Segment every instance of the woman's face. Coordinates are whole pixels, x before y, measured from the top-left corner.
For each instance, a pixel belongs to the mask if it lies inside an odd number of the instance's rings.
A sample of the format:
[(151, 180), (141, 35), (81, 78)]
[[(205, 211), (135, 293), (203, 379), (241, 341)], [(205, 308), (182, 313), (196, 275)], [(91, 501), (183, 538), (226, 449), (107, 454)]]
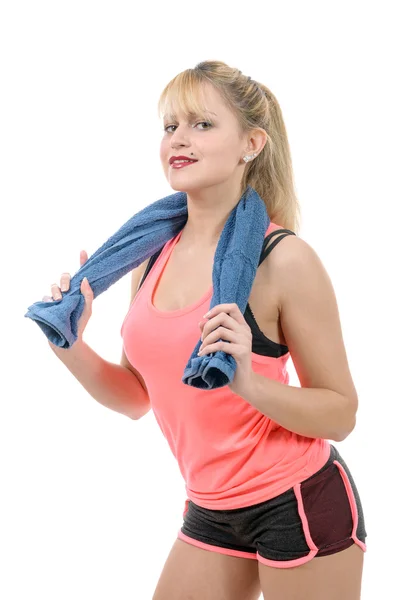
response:
[[(204, 95), (204, 104), (208, 112), (204, 115), (195, 115), (189, 118), (179, 110), (173, 118), (169, 115), (164, 116), (164, 134), (162, 138), (160, 149), (160, 157), (165, 175), (173, 190), (187, 192), (216, 185), (242, 175), (243, 167), (241, 159), (246, 153), (246, 140), (240, 136), (239, 125), (236, 118), (231, 111), (227, 108), (219, 94), (211, 84), (205, 83), (203, 87)], [(198, 161), (177, 169), (169, 162), (172, 156), (187, 156)]]

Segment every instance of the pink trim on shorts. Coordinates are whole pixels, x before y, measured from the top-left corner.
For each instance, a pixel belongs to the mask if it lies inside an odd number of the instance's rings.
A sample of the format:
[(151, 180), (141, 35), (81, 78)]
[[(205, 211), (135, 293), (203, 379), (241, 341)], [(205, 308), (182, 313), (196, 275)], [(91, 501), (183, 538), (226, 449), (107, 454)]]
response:
[(308, 562), (317, 554), (318, 550), (311, 537), (307, 518), (305, 513), (302, 496), (300, 490), (300, 483), (293, 485), (293, 490), (297, 500), (299, 516), (302, 522), (305, 537), (310, 550), (309, 554), (298, 559), (283, 561), (278, 561), (264, 558), (257, 553), (257, 558), (261, 564), (278, 568), (289, 568), (299, 566)]
[(358, 524), (358, 512), (353, 490), (347, 474), (345, 470), (341, 464), (336, 460), (333, 461), (338, 468), (343, 480), (350, 504), (353, 520), (353, 528), (351, 537), (357, 545), (358, 544), (365, 553), (367, 549), (366, 546), (367, 545), (358, 538), (356, 533)]
[(226, 555), (242, 558), (257, 559), (257, 553), (253, 553), (241, 551), (237, 551), (230, 549), (204, 543), (200, 541), (194, 539), (187, 536), (179, 530), (178, 533), (178, 538), (185, 542), (200, 548), (206, 550), (217, 552)]
[[(257, 552), (257, 557), (260, 563), (268, 566), (272, 566), (278, 568), (287, 568), (299, 566), (308, 562), (313, 559), (319, 550), (313, 541), (311, 536), (307, 517), (305, 513), (301, 490), (301, 483), (293, 485), (293, 490), (297, 499), (299, 515), (303, 526), (303, 531), (310, 550), (309, 554), (302, 558), (288, 561), (279, 561), (262, 558)], [(358, 524), (358, 512), (353, 490), (350, 481), (344, 468), (337, 460), (332, 461), (338, 468), (343, 480), (347, 495), (350, 504), (353, 522), (353, 526), (351, 538), (356, 544), (360, 546), (363, 551), (366, 552), (366, 544), (359, 540), (356, 533)]]

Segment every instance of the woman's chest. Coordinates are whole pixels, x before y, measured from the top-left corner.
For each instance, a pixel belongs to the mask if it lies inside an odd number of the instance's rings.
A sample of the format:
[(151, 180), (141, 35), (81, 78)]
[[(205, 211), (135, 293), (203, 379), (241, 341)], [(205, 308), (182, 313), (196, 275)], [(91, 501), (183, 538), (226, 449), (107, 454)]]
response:
[[(201, 260), (195, 257), (190, 258), (174, 250), (171, 254), (160, 275), (153, 291), (152, 301), (154, 306), (159, 310), (165, 312), (184, 309), (197, 302), (212, 287), (212, 273), (214, 252), (202, 256)], [(264, 335), (274, 342), (287, 345), (280, 325), (279, 312), (279, 295), (278, 282), (274, 280), (270, 269), (268, 269), (268, 256), (257, 270), (248, 302), (258, 325)]]

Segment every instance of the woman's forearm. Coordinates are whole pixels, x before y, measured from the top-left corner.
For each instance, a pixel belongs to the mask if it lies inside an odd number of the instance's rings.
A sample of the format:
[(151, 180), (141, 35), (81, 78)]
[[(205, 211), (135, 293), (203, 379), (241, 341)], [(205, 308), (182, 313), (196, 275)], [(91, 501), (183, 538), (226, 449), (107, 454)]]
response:
[(57, 356), (92, 397), (102, 405), (114, 411), (118, 412), (135, 420), (147, 413), (150, 407), (148, 395), (135, 374), (123, 366), (106, 361), (82, 340), (77, 340), (69, 349), (63, 349), (53, 345), (49, 340), (49, 345)]
[(286, 429), (307, 437), (328, 439), (336, 441), (343, 441), (355, 427), (357, 403), (334, 391), (328, 389), (306, 388), (290, 386), (268, 378), (258, 373), (254, 373), (253, 383), (249, 388), (248, 394), (244, 397), (251, 405)]

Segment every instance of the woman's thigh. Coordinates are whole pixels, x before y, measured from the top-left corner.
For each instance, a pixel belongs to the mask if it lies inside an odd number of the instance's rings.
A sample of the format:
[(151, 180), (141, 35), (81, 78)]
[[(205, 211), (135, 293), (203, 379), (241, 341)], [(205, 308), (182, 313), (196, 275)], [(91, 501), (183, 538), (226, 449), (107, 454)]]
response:
[(360, 546), (355, 543), (348, 548), (333, 554), (314, 558), (310, 561), (300, 566), (286, 569), (271, 567), (259, 563), (259, 574), (264, 600), (359, 600), (361, 596), (361, 588), (364, 553)]
[(200, 548), (177, 539), (173, 545), (162, 571), (152, 600), (202, 600), (259, 600), (261, 592), (257, 560), (236, 557)]

